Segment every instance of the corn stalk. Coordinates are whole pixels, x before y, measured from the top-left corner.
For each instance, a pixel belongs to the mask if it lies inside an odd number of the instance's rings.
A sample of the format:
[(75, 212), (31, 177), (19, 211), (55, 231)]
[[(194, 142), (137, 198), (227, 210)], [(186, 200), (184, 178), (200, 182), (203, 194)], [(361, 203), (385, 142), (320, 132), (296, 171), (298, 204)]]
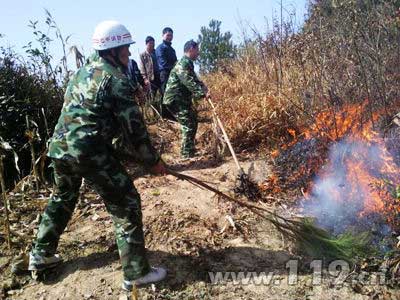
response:
[(11, 241), (10, 226), (8, 208), (8, 203), (6, 193), (6, 188), (4, 178), (4, 169), (3, 158), (5, 158), (6, 157), (0, 154), (0, 184), (2, 193), (2, 201), (4, 206), (5, 216), (5, 220), (4, 224), (8, 249), (11, 249)]
[(39, 174), (36, 163), (36, 154), (34, 146), (34, 138), (36, 134), (36, 128), (33, 128), (31, 132), (30, 127), (29, 118), (30, 117), (26, 116), (26, 127), (29, 145), (30, 145), (31, 159), (32, 166), (34, 178), (35, 180), (35, 185), (36, 191), (39, 191)]

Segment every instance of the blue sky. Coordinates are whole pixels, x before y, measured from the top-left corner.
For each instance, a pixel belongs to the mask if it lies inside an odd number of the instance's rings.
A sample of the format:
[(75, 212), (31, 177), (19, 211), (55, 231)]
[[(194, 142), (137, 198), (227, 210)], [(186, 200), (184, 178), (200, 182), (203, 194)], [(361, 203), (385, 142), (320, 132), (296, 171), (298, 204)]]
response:
[[(216, 0), (182, 1), (173, 0), (165, 1), (150, 1), (116, 0), (112, 1), (74, 0), (65, 1), (53, 0), (16, 0), (10, 1), (2, 0), (0, 23), (0, 33), (5, 35), (0, 41), (0, 45), (13, 47), (18, 52), (22, 52), (21, 48), (34, 38), (31, 29), (27, 26), (30, 20), (38, 20), (44, 29), (45, 14), (44, 8), (48, 9), (55, 19), (64, 36), (72, 35), (69, 41), (69, 46), (76, 45), (83, 49), (86, 56), (91, 52), (90, 41), (95, 25), (103, 20), (110, 19), (117, 20), (126, 25), (133, 35), (137, 43), (130, 48), (134, 59), (144, 48), (144, 40), (147, 35), (152, 35), (156, 40), (157, 45), (161, 40), (161, 29), (167, 25), (174, 29), (174, 38), (173, 45), (177, 52), (178, 56), (182, 55), (182, 49), (184, 42), (190, 39), (197, 39), (201, 26), (207, 25), (212, 18), (222, 21), (222, 30), (233, 32), (235, 42), (240, 42), (240, 20), (257, 28), (264, 33), (271, 21), (273, 15), (278, 16), (280, 1), (244, 0)], [(303, 20), (306, 10), (307, 0), (283, 0), (283, 7), (287, 10), (295, 10), (298, 24)], [(62, 57), (60, 45), (54, 44), (51, 50), (57, 60)]]

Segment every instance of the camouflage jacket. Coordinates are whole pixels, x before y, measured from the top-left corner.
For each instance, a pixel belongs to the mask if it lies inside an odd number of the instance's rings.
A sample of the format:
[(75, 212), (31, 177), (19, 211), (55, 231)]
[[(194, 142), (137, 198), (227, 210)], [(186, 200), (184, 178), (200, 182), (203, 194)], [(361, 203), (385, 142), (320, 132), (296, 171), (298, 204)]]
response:
[(166, 86), (166, 90), (163, 99), (163, 104), (168, 105), (166, 106), (177, 105), (190, 106), (192, 101), (205, 97), (207, 90), (204, 84), (198, 78), (194, 70), (193, 61), (188, 58), (187, 56), (183, 56), (177, 63), (174, 67), (171, 72)]
[(95, 54), (69, 81), (64, 98), (64, 104), (52, 138), (49, 145), (48, 156), (57, 159), (69, 159), (73, 158), (79, 161), (92, 160), (99, 156), (108, 155), (112, 148), (112, 139), (122, 134), (123, 140), (128, 142), (126, 147), (135, 152), (135, 156), (142, 163), (148, 166), (154, 165), (159, 159), (159, 155), (151, 144), (148, 133), (138, 106), (134, 100), (134, 94), (137, 89), (123, 72)]

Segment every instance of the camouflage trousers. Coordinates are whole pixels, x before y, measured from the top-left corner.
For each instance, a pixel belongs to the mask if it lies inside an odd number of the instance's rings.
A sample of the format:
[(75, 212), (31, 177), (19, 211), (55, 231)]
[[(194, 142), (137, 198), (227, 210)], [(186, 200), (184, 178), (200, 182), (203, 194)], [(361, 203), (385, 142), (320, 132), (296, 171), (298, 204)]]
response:
[(195, 153), (195, 137), (197, 132), (198, 126), (197, 113), (191, 106), (187, 107), (170, 107), (168, 106), (166, 107), (173, 116), (177, 122), (181, 125), (181, 134), (182, 138), (181, 143), (181, 156), (187, 158), (193, 156)]
[(32, 252), (46, 256), (53, 255), (56, 251), (60, 237), (71, 217), (78, 199), (82, 178), (103, 198), (107, 210), (112, 216), (119, 253), (125, 280), (133, 280), (148, 273), (150, 269), (146, 254), (142, 222), (141, 199), (133, 184), (131, 179), (120, 162), (111, 155), (105, 154), (93, 157), (84, 163), (78, 163), (74, 160), (61, 160), (53, 159), (55, 182), (55, 188), (40, 223), (36, 241)]

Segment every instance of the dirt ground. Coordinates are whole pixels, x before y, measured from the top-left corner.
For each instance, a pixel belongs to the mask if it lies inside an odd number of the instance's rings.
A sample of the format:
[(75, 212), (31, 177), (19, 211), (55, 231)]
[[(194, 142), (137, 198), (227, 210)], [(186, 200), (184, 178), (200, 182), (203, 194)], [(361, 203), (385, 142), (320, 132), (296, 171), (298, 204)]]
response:
[[(400, 299), (398, 290), (382, 285), (347, 281), (341, 284), (335, 284), (335, 276), (328, 276), (323, 272), (322, 283), (314, 282), (318, 274), (310, 268), (310, 260), (293, 252), (293, 245), (274, 229), (272, 225), (256, 218), (248, 212), (223, 201), (210, 192), (178, 180), (171, 176), (157, 177), (147, 175), (136, 178), (135, 166), (127, 164), (142, 198), (146, 240), (151, 265), (167, 267), (168, 277), (164, 282), (139, 289), (139, 299), (313, 299)], [(33, 281), (27, 274), (19, 277), (9, 275), (11, 266), (10, 260), (13, 255), (0, 255), (1, 278), (5, 287), (3, 298), (23, 300), (90, 299), (119, 299), (122, 274), (113, 234), (112, 221), (100, 199), (87, 187), (83, 185), (79, 205), (60, 242), (59, 251), (65, 260), (63, 264), (48, 273), (42, 282)], [(168, 143), (163, 145), (166, 153), (165, 158), (176, 170), (211, 183), (223, 191), (231, 192), (234, 185), (236, 170), (235, 164), (229, 158), (219, 163), (209, 155), (188, 161), (181, 161), (177, 158), (178, 138), (176, 127), (167, 130), (173, 131)], [(244, 281), (238, 282), (229, 277), (224, 283), (213, 284), (210, 272), (254, 272), (258, 275), (273, 273), (271, 282)], [(243, 157), (242, 163), (245, 170), (252, 169), (252, 179), (262, 182), (271, 171), (267, 157)], [(14, 221), (16, 228), (37, 228), (37, 216), (47, 201), (48, 192), (41, 198), (36, 198), (33, 205), (26, 209), (26, 215)], [(288, 205), (271, 202), (264, 205), (290, 210)], [(199, 143), (208, 141), (200, 129)], [(26, 234), (32, 239), (34, 231), (26, 230)], [(292, 266), (298, 266), (297, 271), (288, 274)]]

